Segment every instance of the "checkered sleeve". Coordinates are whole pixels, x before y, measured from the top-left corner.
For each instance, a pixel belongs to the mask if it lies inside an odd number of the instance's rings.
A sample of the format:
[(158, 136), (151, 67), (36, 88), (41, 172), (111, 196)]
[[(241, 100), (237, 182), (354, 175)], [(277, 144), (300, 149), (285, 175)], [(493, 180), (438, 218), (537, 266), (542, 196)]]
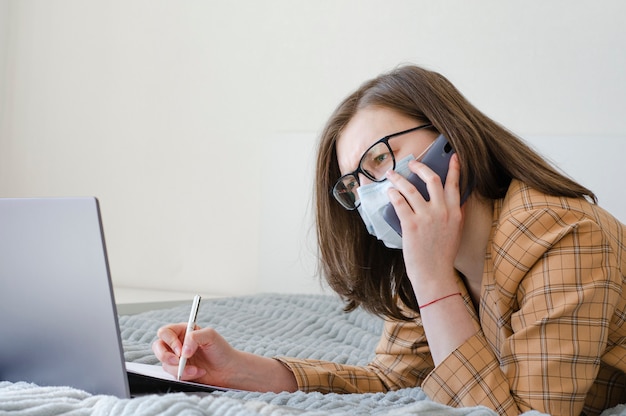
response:
[(433, 400), (454, 406), (484, 405), (504, 414), (516, 415), (532, 409), (555, 415), (579, 415), (583, 410), (586, 397), (598, 374), (602, 354), (607, 342), (609, 324), (621, 292), (621, 276), (615, 264), (615, 258), (599, 226), (589, 219), (569, 218), (571, 211), (546, 209), (538, 211), (524, 211), (523, 215), (510, 217), (501, 227), (493, 242), (496, 295), (483, 297), (481, 301), (482, 316), (503, 316), (501, 311), (512, 311), (511, 315), (496, 324), (497, 334), (486, 338), (483, 331), (473, 336), (445, 359), (426, 379), (422, 387)]
[(319, 391), (324, 392), (347, 393), (382, 392), (399, 388), (419, 386), (422, 381), (433, 368), (433, 362), (424, 336), (424, 332), (418, 318), (412, 322), (403, 322), (392, 320), (386, 321), (381, 339), (376, 349), (376, 356), (368, 366), (354, 366), (316, 360), (281, 357), (275, 357), (290, 369), (296, 377), (299, 389), (306, 391)]

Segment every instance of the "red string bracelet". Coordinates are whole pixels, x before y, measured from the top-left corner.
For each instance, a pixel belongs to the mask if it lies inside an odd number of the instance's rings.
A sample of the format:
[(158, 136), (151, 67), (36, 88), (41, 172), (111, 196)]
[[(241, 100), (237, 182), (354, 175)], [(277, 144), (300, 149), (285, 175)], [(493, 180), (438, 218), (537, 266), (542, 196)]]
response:
[(424, 308), (433, 304), (440, 301), (453, 296), (460, 295), (462, 294), (460, 292), (456, 292), (442, 297), (429, 302), (423, 305), (419, 306), (420, 309)]

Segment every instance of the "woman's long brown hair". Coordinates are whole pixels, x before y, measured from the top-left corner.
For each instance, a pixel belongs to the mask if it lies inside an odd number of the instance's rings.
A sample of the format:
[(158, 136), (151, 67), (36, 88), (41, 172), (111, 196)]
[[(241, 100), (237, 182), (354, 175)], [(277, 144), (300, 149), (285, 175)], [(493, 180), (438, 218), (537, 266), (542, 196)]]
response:
[(592, 192), (558, 171), (521, 140), (478, 110), (442, 75), (416, 66), (402, 66), (365, 83), (341, 103), (330, 117), (322, 133), (318, 149), (316, 169), (316, 217), (321, 271), (331, 288), (346, 301), (346, 311), (361, 307), (377, 315), (401, 319), (408, 319), (399, 306), (399, 300), (413, 310), (418, 311), (417, 302), (406, 274), (401, 250), (390, 250), (367, 232), (358, 213), (343, 209), (334, 199), (330, 190), (341, 174), (338, 166), (335, 144), (344, 127), (359, 109), (369, 106), (381, 106), (397, 111), (420, 122), (431, 122), (436, 130), (446, 136), (458, 154), (461, 165), (461, 193), (471, 186), (472, 191), (487, 199), (499, 199), (504, 197), (512, 179), (518, 179), (533, 188), (549, 195), (578, 198), (586, 197), (596, 202), (596, 197)]

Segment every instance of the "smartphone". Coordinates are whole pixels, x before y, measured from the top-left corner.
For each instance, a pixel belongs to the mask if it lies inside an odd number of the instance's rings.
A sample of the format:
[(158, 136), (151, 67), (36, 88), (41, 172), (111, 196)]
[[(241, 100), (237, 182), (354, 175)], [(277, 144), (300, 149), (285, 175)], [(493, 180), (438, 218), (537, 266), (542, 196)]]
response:
[[(423, 157), (421, 161), (439, 175), (444, 186), (448, 172), (450, 159), (455, 152), (444, 135), (439, 135), (432, 146)], [(383, 209), (382, 215), (386, 222), (400, 235), (402, 235), (400, 221), (391, 203), (388, 203)], [(412, 183), (428, 202), (430, 198), (425, 182), (412, 172), (406, 179)], [(469, 190), (461, 199), (461, 204), (463, 204), (469, 195)]]

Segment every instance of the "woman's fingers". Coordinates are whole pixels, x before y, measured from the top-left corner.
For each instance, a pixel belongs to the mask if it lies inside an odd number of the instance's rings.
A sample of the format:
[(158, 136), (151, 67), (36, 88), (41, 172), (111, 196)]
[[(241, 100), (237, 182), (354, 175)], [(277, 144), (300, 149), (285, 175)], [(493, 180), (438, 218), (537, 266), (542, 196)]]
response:
[(181, 336), (184, 336), (184, 332), (186, 329), (186, 324), (182, 323), (164, 326), (158, 329), (157, 333), (157, 337), (166, 345), (178, 356), (180, 356), (182, 352), (182, 343)]
[(200, 329), (192, 332), (187, 336), (183, 350), (183, 356), (188, 357), (187, 366), (184, 373), (183, 378), (188, 379), (198, 379), (206, 375), (210, 377), (202, 382), (209, 384), (213, 384), (217, 383), (222, 385), (224, 381), (224, 374), (229, 372), (228, 367), (232, 359), (232, 355), (235, 351), (225, 339), (214, 329), (209, 327)]
[[(413, 173), (417, 175), (426, 185), (428, 193), (428, 198), (435, 207), (445, 204), (456, 202), (456, 205), (460, 205), (460, 193), (459, 189), (460, 171), (460, 166), (457, 155), (453, 154), (451, 158), (444, 186), (441, 177), (427, 165), (417, 161), (410, 161), (409, 167)], [(389, 190), (390, 199), (394, 207), (402, 205), (402, 198), (408, 203), (413, 211), (418, 210), (426, 202), (426, 198), (421, 194), (414, 184), (394, 171), (389, 171), (386, 176), (395, 186)], [(394, 187), (396, 192), (393, 192)]]
[[(394, 171), (389, 171), (386, 178), (391, 181), (393, 185), (388, 192), (388, 196), (399, 216), (407, 209), (416, 212), (420, 211), (422, 207), (426, 207), (426, 199), (412, 182), (408, 180)], [(429, 200), (435, 202), (441, 200), (443, 192), (443, 188), (441, 184), (441, 179), (429, 167), (418, 162), (412, 163), (410, 165), (412, 172), (420, 178), (426, 185), (429, 196)]]
[(460, 206), (460, 164), (458, 159), (458, 155), (456, 153), (452, 155), (449, 165), (448, 173), (446, 179), (444, 190), (446, 199), (451, 206)]

